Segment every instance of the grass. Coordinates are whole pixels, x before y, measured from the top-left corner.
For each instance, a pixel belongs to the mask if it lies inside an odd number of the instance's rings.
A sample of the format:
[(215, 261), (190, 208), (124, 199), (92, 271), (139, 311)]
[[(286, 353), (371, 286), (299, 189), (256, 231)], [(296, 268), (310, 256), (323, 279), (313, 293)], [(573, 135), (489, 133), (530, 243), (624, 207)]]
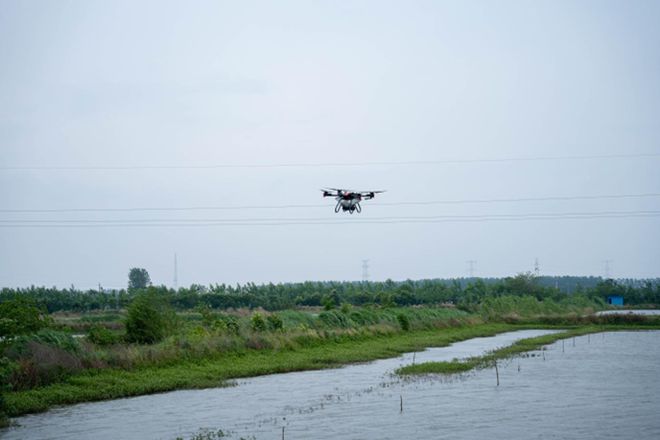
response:
[[(200, 351), (199, 356), (181, 356), (189, 351), (173, 352), (173, 356), (156, 364), (147, 362), (128, 369), (118, 368), (88, 369), (68, 377), (59, 382), (27, 390), (6, 392), (5, 397), (7, 413), (12, 417), (47, 410), (53, 406), (119, 398), (183, 389), (196, 389), (231, 385), (231, 379), (295, 371), (330, 368), (350, 363), (393, 357), (405, 352), (418, 351), (428, 347), (437, 347), (476, 337), (490, 336), (507, 331), (535, 328), (570, 329), (563, 333), (527, 339), (483, 356), (463, 361), (416, 365), (417, 371), (398, 370), (399, 374), (415, 374), (435, 372), (446, 374), (456, 373), (491, 364), (496, 359), (513, 356), (519, 353), (536, 349), (560, 339), (601, 331), (618, 330), (660, 329), (660, 322), (641, 325), (623, 322), (607, 325), (584, 324), (580, 326), (500, 323), (483, 323), (471, 324), (456, 320), (453, 326), (431, 329), (421, 327), (411, 331), (394, 331), (390, 326), (368, 332), (349, 329), (339, 332), (315, 330), (313, 338), (294, 334), (282, 344), (240, 346), (227, 351)], [(252, 336), (272, 339), (276, 342), (285, 335), (275, 333)], [(302, 318), (292, 315), (285, 318), (294, 322)], [(202, 337), (191, 349), (204, 345)], [(148, 354), (152, 352), (153, 347), (146, 346), (143, 351)]]
[(445, 346), (455, 342), (476, 337), (493, 335), (522, 327), (508, 324), (481, 324), (469, 326), (455, 327), (438, 330), (426, 330), (386, 335), (371, 335), (347, 337), (324, 341), (315, 346), (278, 350), (249, 350), (216, 356), (210, 359), (177, 362), (173, 365), (146, 367), (128, 371), (118, 369), (92, 370), (69, 377), (62, 382), (30, 390), (9, 392), (5, 396), (8, 414), (14, 416), (43, 411), (57, 405), (112, 399), (182, 389), (208, 388), (228, 385), (231, 379), (286, 372), (337, 367), (344, 364), (392, 357), (405, 352), (416, 351), (432, 346)]
[(467, 361), (460, 361), (456, 360), (454, 361), (428, 362), (407, 366), (396, 370), (396, 373), (401, 375), (424, 374), (444, 374), (448, 375), (466, 372), (472, 370), (476, 366)]

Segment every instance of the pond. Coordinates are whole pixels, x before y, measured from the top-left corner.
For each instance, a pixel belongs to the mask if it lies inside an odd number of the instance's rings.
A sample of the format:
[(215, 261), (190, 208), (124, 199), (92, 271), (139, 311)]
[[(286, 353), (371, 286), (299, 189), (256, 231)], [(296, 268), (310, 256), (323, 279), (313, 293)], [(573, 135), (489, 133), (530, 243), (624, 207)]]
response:
[(660, 439), (660, 373), (660, 332), (624, 332), (596, 334), (554, 343), (548, 348), (499, 364), (500, 386), (496, 386), (495, 371), (488, 369), (450, 378), (430, 377), (401, 380), (390, 373), (399, 366), (431, 360), (447, 360), (480, 354), (520, 339), (549, 332), (529, 330), (502, 334), (491, 338), (479, 338), (404, 356), (336, 369), (273, 375), (239, 381), (235, 387), (184, 391), (64, 407), (17, 419), (20, 426), (3, 431), (0, 438), (63, 439), (89, 438), (100, 439), (172, 439), (178, 436), (188, 438), (200, 428), (221, 429), (231, 434), (230, 438), (281, 439), (283, 426), (286, 439), (382, 439), (567, 438), (584, 439), (623, 438)]

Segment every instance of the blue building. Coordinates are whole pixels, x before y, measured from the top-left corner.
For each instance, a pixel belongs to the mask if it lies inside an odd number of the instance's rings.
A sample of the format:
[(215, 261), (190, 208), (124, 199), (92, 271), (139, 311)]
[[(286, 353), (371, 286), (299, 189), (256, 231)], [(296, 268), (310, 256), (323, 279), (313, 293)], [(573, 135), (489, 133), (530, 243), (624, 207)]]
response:
[(607, 297), (607, 303), (611, 305), (619, 306), (623, 306), (624, 302), (623, 301), (623, 297), (619, 295), (611, 295)]

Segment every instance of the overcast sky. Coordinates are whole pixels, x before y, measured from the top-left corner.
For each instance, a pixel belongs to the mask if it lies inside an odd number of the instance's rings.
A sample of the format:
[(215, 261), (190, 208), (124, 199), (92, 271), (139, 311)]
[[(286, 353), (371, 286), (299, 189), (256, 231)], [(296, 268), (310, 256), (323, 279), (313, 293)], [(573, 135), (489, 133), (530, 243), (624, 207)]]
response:
[[(475, 276), (507, 276), (532, 270), (537, 257), (541, 274), (605, 275), (606, 260), (613, 277), (660, 277), (660, 1), (262, 1), (5, 1), (0, 2), (0, 233), (0, 286), (125, 286), (129, 267), (146, 267), (154, 283), (172, 285), (174, 253), (178, 255), (178, 284), (362, 279), (362, 260), (368, 259), (371, 280), (468, 276), (468, 260), (472, 260)], [(319, 187), (388, 190), (363, 206), (362, 215), (334, 214), (334, 200), (322, 199)], [(234, 207), (228, 210), (19, 212), (23, 210)], [(238, 225), (180, 226), (188, 220), (235, 220)], [(299, 220), (300, 224), (248, 225), (258, 218)], [(554, 214), (560, 218), (529, 218), (530, 214)], [(489, 203), (428, 203), (478, 200)], [(177, 226), (155, 226), (168, 220)], [(278, 164), (309, 164), (284, 168)]]

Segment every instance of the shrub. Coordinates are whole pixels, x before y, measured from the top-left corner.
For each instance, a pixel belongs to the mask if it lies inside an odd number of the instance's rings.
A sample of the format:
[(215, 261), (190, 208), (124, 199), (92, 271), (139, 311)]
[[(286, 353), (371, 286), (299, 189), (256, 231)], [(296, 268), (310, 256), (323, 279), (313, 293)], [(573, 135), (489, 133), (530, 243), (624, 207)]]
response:
[(151, 344), (160, 341), (166, 336), (171, 333), (175, 324), (175, 315), (165, 300), (165, 299), (159, 296), (150, 288), (144, 293), (138, 294), (131, 303), (128, 308), (126, 323), (126, 340), (130, 342)]
[(8, 426), (9, 422), (6, 405), (3, 395), (4, 392), (9, 390), (10, 380), (14, 373), (17, 367), (16, 364), (5, 357), (1, 357), (0, 360), (0, 428)]
[(325, 296), (322, 300), (322, 304), (325, 311), (329, 311), (334, 309), (336, 306), (336, 304), (333, 298), (329, 296)]
[(14, 376), (13, 385), (15, 389), (27, 389), (45, 385), (59, 381), (73, 373), (82, 369), (82, 363), (77, 357), (70, 353), (59, 348), (31, 341), (28, 345), (28, 357), (19, 359), (19, 369)]
[(283, 329), (283, 322), (281, 318), (277, 315), (276, 314), (272, 314), (267, 316), (268, 328), (274, 331), (281, 330)]
[(98, 325), (94, 325), (89, 329), (87, 337), (92, 342), (97, 345), (103, 346), (104, 345), (111, 345), (115, 344), (119, 342), (119, 337), (115, 334), (106, 328), (102, 326)]
[(230, 315), (220, 314), (219, 319), (224, 325), (228, 333), (235, 335), (239, 335), (240, 326), (237, 318)]
[(250, 322), (252, 330), (257, 331), (265, 331), (267, 326), (265, 321), (261, 313), (257, 312), (255, 312), (252, 316)]
[(50, 329), (42, 329), (35, 333), (30, 335), (22, 335), (12, 340), (6, 352), (10, 357), (18, 357), (27, 350), (28, 345), (32, 342), (36, 342), (42, 344), (54, 347), (68, 352), (75, 353), (79, 352), (80, 346), (77, 340), (73, 338), (70, 334)]
[(398, 322), (400, 326), (403, 331), (407, 331), (410, 330), (410, 323), (409, 319), (405, 314), (401, 313), (398, 313), (396, 317)]
[(319, 314), (318, 318), (322, 321), (324, 325), (331, 328), (335, 328), (339, 327), (344, 328), (351, 326), (346, 315), (337, 310), (331, 310), (329, 311), (324, 311)]

